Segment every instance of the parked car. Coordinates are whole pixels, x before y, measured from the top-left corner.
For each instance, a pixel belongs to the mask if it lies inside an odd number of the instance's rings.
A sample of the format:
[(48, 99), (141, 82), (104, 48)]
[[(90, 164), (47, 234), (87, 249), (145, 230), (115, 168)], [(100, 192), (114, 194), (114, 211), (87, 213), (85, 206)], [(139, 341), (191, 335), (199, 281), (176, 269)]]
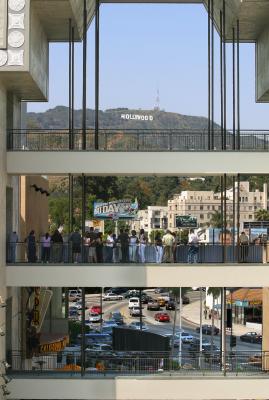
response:
[(123, 296), (121, 295), (116, 294), (109, 292), (110, 293), (106, 293), (103, 297), (103, 301), (112, 301), (123, 300)]
[(93, 323), (97, 323), (101, 322), (101, 315), (97, 313), (89, 313), (88, 320), (88, 321)]
[(115, 321), (116, 324), (118, 325), (122, 325), (124, 324), (123, 315), (118, 311), (114, 312), (113, 312), (110, 314), (110, 318)]
[(170, 322), (170, 316), (166, 313), (156, 313), (154, 317), (156, 321), (161, 322)]
[[(127, 327), (134, 329), (140, 330), (140, 322), (138, 321), (134, 321)], [(142, 323), (142, 330), (144, 331), (149, 329), (147, 325), (144, 323)]]
[(80, 289), (73, 289), (68, 291), (69, 301), (76, 301), (81, 299), (82, 294), (82, 290)]
[(148, 302), (153, 300), (151, 296), (146, 295), (142, 295), (144, 296), (141, 296), (141, 300), (142, 304), (148, 304)]
[[(211, 335), (212, 333), (212, 325), (210, 325), (204, 324), (206, 325), (202, 325), (202, 333), (207, 335)], [(215, 335), (219, 334), (219, 328), (218, 328), (214, 326), (213, 327), (213, 335)], [(198, 327), (197, 329), (196, 327), (196, 332), (200, 333), (200, 327)]]
[(93, 305), (90, 309), (90, 312), (93, 313), (102, 314), (102, 311), (101, 306), (97, 305)]
[(116, 287), (114, 288), (110, 288), (107, 290), (105, 290), (105, 293), (112, 293), (120, 295), (124, 294), (126, 292), (127, 288), (121, 287)]
[(182, 304), (184, 304), (185, 305), (190, 303), (190, 301), (189, 297), (185, 296), (183, 296), (182, 299)]
[(154, 311), (158, 311), (160, 310), (160, 306), (158, 302), (154, 300), (153, 301), (149, 301), (147, 305), (147, 310)]
[(129, 299), (129, 303), (128, 305), (129, 309), (130, 309), (134, 307), (139, 307), (140, 302), (138, 297), (132, 297)]
[(166, 310), (175, 310), (176, 305), (174, 301), (170, 301), (168, 302), (167, 302), (166, 306)]
[(258, 332), (248, 332), (245, 334), (240, 336), (240, 340), (245, 342), (254, 343), (262, 343), (262, 335), (257, 333)]
[(103, 352), (112, 351), (112, 346), (108, 344), (104, 343), (95, 343), (97, 344), (93, 344), (89, 349), (87, 349), (88, 351)]
[(130, 316), (135, 317), (140, 316), (141, 312), (140, 308), (139, 306), (135, 306), (131, 308), (130, 309)]

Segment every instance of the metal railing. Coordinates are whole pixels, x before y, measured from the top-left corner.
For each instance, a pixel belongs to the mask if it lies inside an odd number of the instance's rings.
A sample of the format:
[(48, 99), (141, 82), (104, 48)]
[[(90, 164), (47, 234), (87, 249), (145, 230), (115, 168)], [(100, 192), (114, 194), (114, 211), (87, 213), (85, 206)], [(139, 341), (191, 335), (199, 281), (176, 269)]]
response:
[(269, 352), (259, 351), (239, 351), (227, 352), (225, 356), (219, 351), (189, 352), (187, 349), (173, 356), (167, 352), (117, 352), (109, 351), (108, 354), (100, 351), (100, 355), (88, 350), (85, 351), (85, 364), (82, 372), (81, 363), (81, 353), (79, 347), (78, 351), (74, 352), (65, 350), (57, 353), (36, 354), (30, 359), (24, 359), (21, 352), (12, 351), (9, 355), (8, 360), (11, 366), (8, 373), (14, 376), (22, 374), (42, 375), (50, 377), (56, 377), (60, 374), (75, 375), (84, 374), (89, 377), (99, 375), (150, 375), (154, 374), (183, 375), (251, 375), (256, 375), (263, 374), (269, 371)]
[[(99, 150), (102, 151), (208, 151), (208, 133), (207, 129), (167, 129), (159, 130), (141, 129), (137, 130), (125, 129), (100, 129), (98, 134)], [(9, 130), (7, 144), (8, 150), (15, 151), (67, 151), (72, 150), (79, 151), (83, 149), (83, 134), (81, 130), (75, 129), (71, 132), (67, 129), (54, 130), (44, 129), (28, 129), (24, 130)], [(240, 151), (269, 151), (269, 131), (265, 130), (242, 130), (240, 133)], [(95, 151), (94, 134), (94, 129), (87, 129), (86, 136), (86, 151)], [(215, 129), (214, 136), (214, 147), (213, 151), (222, 151), (222, 134), (220, 130)], [(226, 137), (226, 151), (233, 151), (233, 135), (231, 130), (228, 130)]]
[(50, 247), (45, 249), (42, 242), (38, 242), (34, 245), (28, 246), (26, 242), (13, 243), (7, 242), (7, 263), (13, 264), (20, 263), (45, 263), (56, 264), (60, 263), (71, 264), (75, 262), (80, 263), (92, 264), (97, 263), (122, 263), (126, 264), (137, 263), (154, 263), (158, 264), (163, 263), (197, 264), (212, 263), (264, 263), (269, 262), (269, 243), (261, 244), (238, 245), (204, 244), (200, 244), (197, 246), (184, 245), (184, 244), (173, 247), (164, 246), (160, 248), (152, 244), (148, 244), (142, 247), (139, 245), (121, 247), (119, 243), (113, 248), (104, 245), (100, 248), (83, 245), (73, 246), (71, 242), (61, 243), (51, 243)]

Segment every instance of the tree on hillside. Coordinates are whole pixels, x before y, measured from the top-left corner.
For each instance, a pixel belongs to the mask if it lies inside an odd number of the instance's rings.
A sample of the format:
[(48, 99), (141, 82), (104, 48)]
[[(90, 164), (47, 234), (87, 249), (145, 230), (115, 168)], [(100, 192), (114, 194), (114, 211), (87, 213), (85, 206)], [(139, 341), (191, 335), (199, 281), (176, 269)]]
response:
[(255, 212), (255, 217), (257, 221), (269, 221), (269, 211), (265, 209), (260, 209)]

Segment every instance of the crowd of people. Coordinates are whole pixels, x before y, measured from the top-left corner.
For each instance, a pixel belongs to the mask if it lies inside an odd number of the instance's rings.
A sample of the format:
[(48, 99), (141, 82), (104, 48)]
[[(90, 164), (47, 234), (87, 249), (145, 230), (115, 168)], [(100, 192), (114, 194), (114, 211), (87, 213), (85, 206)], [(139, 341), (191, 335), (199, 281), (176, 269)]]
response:
[[(26, 245), (27, 261), (32, 264), (38, 260), (44, 263), (54, 262), (57, 263), (65, 262), (76, 263), (80, 262), (87, 263), (114, 263), (118, 262), (127, 263), (144, 263), (150, 258), (150, 262), (163, 263), (173, 263), (178, 262), (177, 249), (181, 243), (175, 232), (167, 230), (163, 236), (158, 231), (151, 246), (148, 246), (148, 237), (142, 228), (138, 233), (134, 230), (124, 229), (120, 229), (118, 236), (110, 230), (106, 236), (101, 232), (96, 232), (92, 226), (83, 237), (78, 228), (68, 235), (63, 235), (57, 228), (51, 235), (47, 232), (38, 243), (33, 229), (24, 241)], [(194, 264), (199, 262), (199, 246), (200, 238), (191, 228), (188, 235), (188, 244), (187, 263)], [(18, 237), (17, 232), (12, 232), (9, 239), (8, 262), (16, 262), (16, 256)], [(240, 262), (246, 262), (248, 257), (248, 250), (249, 240), (244, 231), (239, 235), (240, 251)], [(149, 247), (151, 252), (149, 258)]]

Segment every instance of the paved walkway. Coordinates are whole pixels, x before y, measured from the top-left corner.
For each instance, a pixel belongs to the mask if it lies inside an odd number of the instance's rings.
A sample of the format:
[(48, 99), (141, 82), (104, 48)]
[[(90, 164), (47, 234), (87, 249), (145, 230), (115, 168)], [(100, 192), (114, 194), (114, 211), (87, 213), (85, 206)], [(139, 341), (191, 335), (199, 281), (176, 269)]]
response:
[[(190, 304), (183, 307), (182, 316), (185, 320), (195, 325), (195, 326), (199, 326), (200, 324), (200, 302), (199, 300), (191, 303)], [(256, 331), (259, 333), (257, 329), (250, 328), (243, 325), (233, 323), (233, 334), (237, 336), (239, 336), (252, 331)], [(209, 318), (205, 319), (203, 314), (203, 324), (211, 324), (212, 322)], [(214, 325), (218, 327), (219, 329), (220, 325), (220, 320), (214, 320)]]

